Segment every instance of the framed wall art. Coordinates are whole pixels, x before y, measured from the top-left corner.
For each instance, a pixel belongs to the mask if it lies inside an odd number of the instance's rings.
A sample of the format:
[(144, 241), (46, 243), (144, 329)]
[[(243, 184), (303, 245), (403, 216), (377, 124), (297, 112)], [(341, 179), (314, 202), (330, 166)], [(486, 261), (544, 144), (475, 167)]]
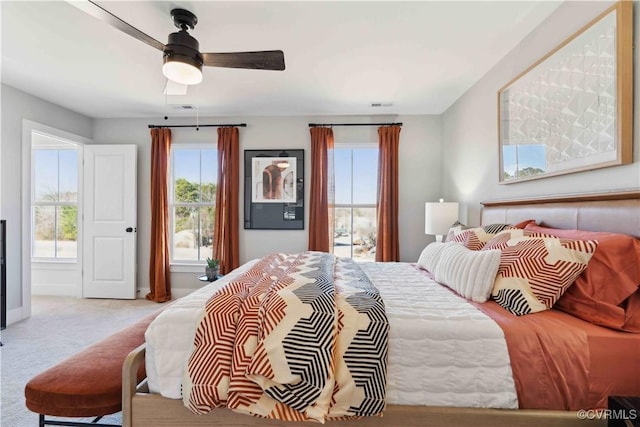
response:
[(282, 149), (280, 150), (245, 150), (244, 168), (244, 229), (304, 229), (304, 149)]
[(605, 11), (498, 91), (498, 127), (500, 164), (499, 179), (502, 184), (623, 164), (632, 162), (633, 134), (633, 27), (632, 2), (620, 1)]

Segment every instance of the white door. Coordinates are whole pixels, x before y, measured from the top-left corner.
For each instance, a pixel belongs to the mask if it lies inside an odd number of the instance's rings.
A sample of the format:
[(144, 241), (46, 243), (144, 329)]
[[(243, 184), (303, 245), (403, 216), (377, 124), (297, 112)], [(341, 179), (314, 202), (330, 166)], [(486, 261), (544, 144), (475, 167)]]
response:
[(84, 195), (83, 280), (83, 298), (103, 298), (136, 299), (136, 226), (136, 145), (84, 145)]

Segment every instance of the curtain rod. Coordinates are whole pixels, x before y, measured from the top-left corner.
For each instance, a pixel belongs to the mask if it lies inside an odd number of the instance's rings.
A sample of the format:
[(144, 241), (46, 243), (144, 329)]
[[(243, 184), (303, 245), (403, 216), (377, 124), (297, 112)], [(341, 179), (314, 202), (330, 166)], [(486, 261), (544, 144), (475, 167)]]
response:
[(149, 124), (147, 128), (189, 128), (212, 127), (247, 127), (247, 123), (242, 123), (238, 124), (213, 124), (191, 125), (157, 125)]
[(329, 126), (327, 127), (338, 126), (389, 126), (394, 125), (401, 126), (404, 124), (401, 122), (397, 123), (337, 123), (323, 124), (309, 123), (309, 127), (322, 127)]

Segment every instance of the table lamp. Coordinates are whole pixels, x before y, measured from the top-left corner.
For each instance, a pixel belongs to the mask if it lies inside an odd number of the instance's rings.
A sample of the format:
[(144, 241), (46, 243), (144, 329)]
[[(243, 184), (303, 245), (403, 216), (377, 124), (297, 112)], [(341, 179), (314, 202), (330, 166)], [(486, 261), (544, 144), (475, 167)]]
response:
[(443, 235), (447, 234), (449, 229), (458, 219), (458, 202), (445, 202), (442, 198), (437, 202), (425, 202), (425, 234), (436, 235), (436, 241), (441, 242), (443, 239)]

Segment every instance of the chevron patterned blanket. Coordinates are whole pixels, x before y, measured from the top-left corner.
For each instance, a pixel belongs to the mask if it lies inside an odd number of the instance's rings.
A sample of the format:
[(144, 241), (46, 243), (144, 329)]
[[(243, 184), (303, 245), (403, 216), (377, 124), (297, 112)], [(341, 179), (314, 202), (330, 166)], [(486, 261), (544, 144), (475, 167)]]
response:
[(183, 402), (193, 413), (206, 413), (217, 407), (226, 407), (239, 412), (261, 417), (295, 421), (335, 419), (379, 415), (384, 411), (389, 327), (383, 302), (377, 290), (354, 261), (319, 252), (305, 252), (297, 254), (273, 254), (262, 259), (243, 275), (228, 284), (209, 299), (195, 335), (194, 348), (188, 360), (183, 383)]

